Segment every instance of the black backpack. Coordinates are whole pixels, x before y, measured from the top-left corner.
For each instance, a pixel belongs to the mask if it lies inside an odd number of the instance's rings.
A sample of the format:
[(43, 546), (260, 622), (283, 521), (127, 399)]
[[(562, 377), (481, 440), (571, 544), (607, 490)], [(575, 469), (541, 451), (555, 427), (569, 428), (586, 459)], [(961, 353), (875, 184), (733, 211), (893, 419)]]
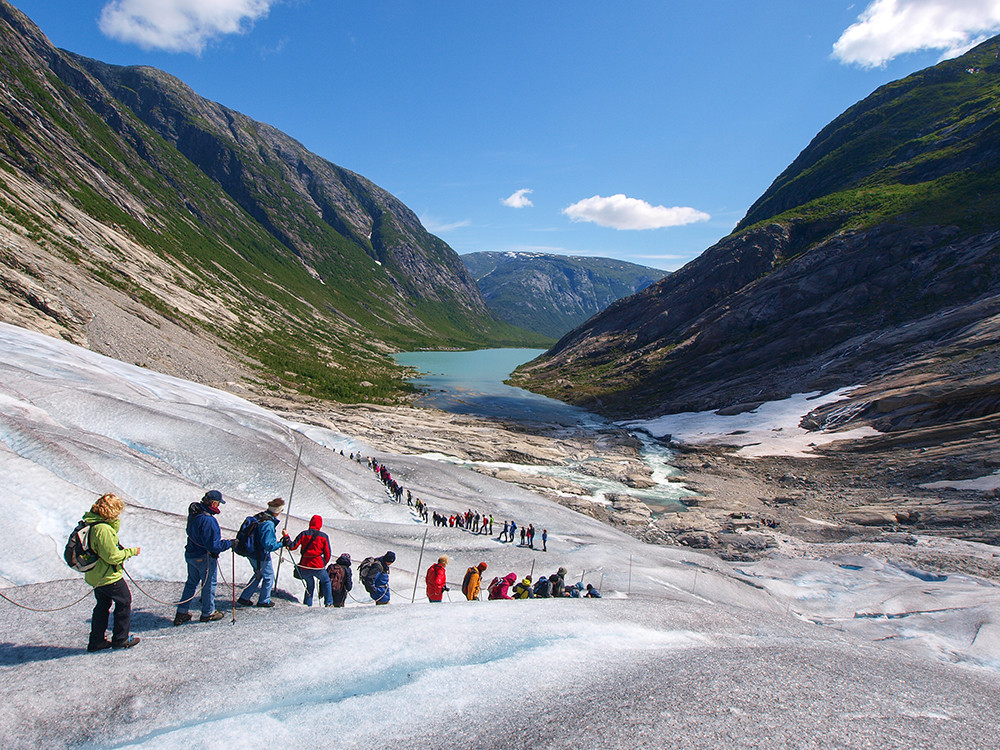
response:
[(359, 565), (359, 577), (366, 591), (371, 595), (375, 578), (381, 569), (381, 565), (377, 558), (373, 557), (367, 557)]
[(105, 522), (99, 521), (92, 523), (81, 520), (70, 534), (64, 552), (64, 559), (68, 566), (74, 570), (84, 572), (91, 570), (99, 560), (99, 556), (92, 550), (90, 542), (90, 533), (93, 526)]

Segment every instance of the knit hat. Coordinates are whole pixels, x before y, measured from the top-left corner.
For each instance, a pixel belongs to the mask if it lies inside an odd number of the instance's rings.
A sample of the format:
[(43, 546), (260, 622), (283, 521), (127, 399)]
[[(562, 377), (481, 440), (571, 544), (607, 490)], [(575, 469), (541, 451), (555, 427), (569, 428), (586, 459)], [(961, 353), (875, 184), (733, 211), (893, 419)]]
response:
[(269, 511), (273, 514), (277, 515), (281, 511), (285, 504), (284, 500), (279, 497), (268, 502), (267, 507)]
[(481, 572), (486, 570), (488, 566), (486, 562), (480, 562), (477, 567)]
[(388, 550), (382, 558), (385, 563), (390, 564), (396, 560), (396, 556), (394, 552)]
[(210, 490), (205, 493), (202, 499), (202, 503), (216, 502), (220, 504), (225, 504), (226, 501), (223, 498), (222, 494), (217, 490)]

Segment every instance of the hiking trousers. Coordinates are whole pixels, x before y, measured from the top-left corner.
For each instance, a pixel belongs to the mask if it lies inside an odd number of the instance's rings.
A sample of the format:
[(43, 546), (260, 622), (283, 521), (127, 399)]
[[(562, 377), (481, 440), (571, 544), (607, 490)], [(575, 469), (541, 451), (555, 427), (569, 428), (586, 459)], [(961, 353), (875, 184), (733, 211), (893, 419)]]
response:
[(187, 565), (187, 579), (181, 597), (182, 604), (178, 605), (177, 614), (187, 613), (194, 601), (193, 597), (199, 585), (203, 583), (200, 599), (201, 615), (207, 617), (215, 612), (215, 596), (217, 584), (217, 559), (206, 553), (200, 557), (190, 557), (185, 554), (185, 561)]
[(274, 573), (271, 555), (266, 553), (264, 560), (257, 560), (253, 558), (248, 558), (254, 574), (238, 598), (246, 600), (251, 599), (260, 587), (260, 595), (257, 604), (266, 604), (270, 602), (272, 589), (274, 584)]
[(124, 644), (129, 638), (132, 597), (129, 589), (123, 578), (117, 581), (95, 588), (94, 593), (96, 601), (92, 616), (90, 640), (88, 644), (92, 647), (99, 647), (104, 641), (109, 622), (111, 607), (114, 603), (114, 620), (111, 643), (116, 646)]
[(331, 606), (333, 603), (333, 599), (329, 574), (325, 568), (318, 570), (314, 570), (303, 567), (299, 567), (299, 571), (306, 588), (305, 596), (303, 602), (307, 606), (312, 606), (316, 579), (319, 579), (320, 589), (326, 606)]

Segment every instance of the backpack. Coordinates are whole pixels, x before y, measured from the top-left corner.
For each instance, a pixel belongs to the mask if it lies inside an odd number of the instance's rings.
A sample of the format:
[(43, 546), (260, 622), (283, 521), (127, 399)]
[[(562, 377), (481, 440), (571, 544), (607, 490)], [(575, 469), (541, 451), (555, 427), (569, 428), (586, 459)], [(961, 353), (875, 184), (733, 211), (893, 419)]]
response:
[(259, 528), (259, 519), (254, 515), (246, 517), (238, 530), (235, 543), (233, 546), (235, 553), (244, 557), (253, 557), (255, 552), (257, 532)]
[(469, 587), (472, 576), (474, 571), (478, 571), (478, 568), (474, 567), (470, 567), (467, 571), (463, 580), (462, 589), (463, 594), (468, 597), (469, 593)]
[(497, 599), (499, 591), (499, 586), (501, 579), (498, 577), (494, 577), (490, 583), (487, 588), (488, 594), (488, 599)]
[(541, 577), (534, 586), (533, 591), (534, 596), (540, 598), (547, 598), (551, 597), (551, 585), (546, 577)]
[(380, 572), (381, 567), (379, 561), (374, 557), (367, 557), (359, 565), (359, 577), (366, 591), (371, 595), (376, 575)]
[(344, 568), (340, 565), (330, 564), (327, 569), (331, 584), (331, 592), (338, 592), (342, 590), (345, 577), (345, 573)]
[(266, 510), (260, 513), (246, 517), (237, 533), (236, 541), (233, 546), (235, 553), (245, 557), (257, 557), (259, 536), (259, 527), (262, 520), (262, 516), (268, 513)]
[(90, 533), (93, 525), (104, 522), (100, 521), (91, 524), (81, 519), (68, 538), (64, 553), (64, 560), (70, 568), (79, 572), (86, 572), (95, 567), (100, 558), (92, 549), (90, 545)]

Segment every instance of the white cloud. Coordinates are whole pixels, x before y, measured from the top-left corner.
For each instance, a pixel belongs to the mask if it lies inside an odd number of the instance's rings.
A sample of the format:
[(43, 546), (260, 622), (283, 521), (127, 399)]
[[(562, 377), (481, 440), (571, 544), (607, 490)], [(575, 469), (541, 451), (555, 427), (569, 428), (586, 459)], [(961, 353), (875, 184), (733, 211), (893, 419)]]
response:
[(172, 52), (184, 52), (201, 53), (209, 42), (222, 35), (247, 32), (254, 21), (266, 15), (276, 0), (112, 0), (103, 7), (98, 25), (105, 35), (123, 42), (134, 43), (145, 49), (160, 49)]
[(869, 68), (883, 65), (899, 55), (920, 50), (942, 50), (941, 60), (956, 57), (1000, 30), (1000, 0), (873, 0), (859, 17), (858, 21), (845, 30), (833, 47), (833, 56), (843, 62)]
[(444, 233), (468, 226), (472, 223), (470, 220), (463, 220), (452, 222), (445, 222), (434, 217), (426, 216), (421, 216), (420, 220), (425, 229), (429, 232), (435, 234), (439, 234)]
[(592, 222), (602, 226), (622, 230), (632, 230), (653, 229), (685, 225), (709, 220), (711, 215), (690, 207), (674, 207), (654, 206), (644, 201), (619, 194), (608, 197), (596, 196), (580, 201), (564, 209), (563, 213), (575, 222)]
[(517, 190), (517, 191), (507, 198), (500, 200), (503, 205), (514, 208), (524, 208), (533, 206), (532, 201), (526, 196), (534, 191), (526, 188)]

